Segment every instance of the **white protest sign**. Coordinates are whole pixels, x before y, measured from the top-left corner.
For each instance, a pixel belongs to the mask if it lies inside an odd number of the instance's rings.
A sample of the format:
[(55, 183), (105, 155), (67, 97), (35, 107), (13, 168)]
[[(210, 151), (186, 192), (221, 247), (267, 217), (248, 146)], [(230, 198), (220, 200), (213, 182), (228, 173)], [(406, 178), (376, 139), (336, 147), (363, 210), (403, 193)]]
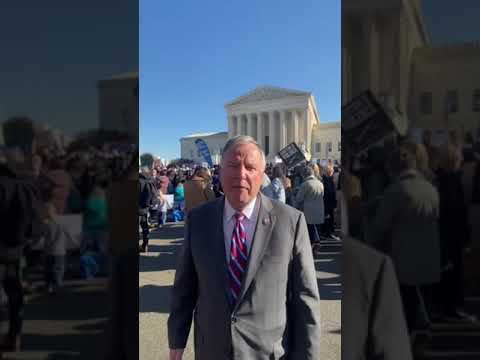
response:
[(83, 216), (79, 214), (67, 214), (65, 215), (56, 215), (55, 221), (69, 233), (71, 237), (73, 242), (67, 244), (67, 249), (78, 249), (82, 241), (83, 233)]
[(174, 202), (174, 195), (170, 195), (163, 195), (163, 198), (164, 202), (161, 209), (161, 212), (165, 212), (168, 210), (173, 208)]

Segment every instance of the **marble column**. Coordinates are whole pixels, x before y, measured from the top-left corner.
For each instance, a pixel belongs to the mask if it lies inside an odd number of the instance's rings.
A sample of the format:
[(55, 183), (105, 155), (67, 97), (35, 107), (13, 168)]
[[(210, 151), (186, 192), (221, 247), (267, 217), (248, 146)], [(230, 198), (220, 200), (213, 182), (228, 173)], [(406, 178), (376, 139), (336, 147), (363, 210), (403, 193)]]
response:
[(232, 115), (228, 116), (228, 137), (230, 138), (234, 137), (236, 129), (235, 119), (234, 116), (230, 116)]
[(235, 135), (237, 136), (242, 134), (242, 115), (237, 115), (237, 128), (236, 133)]
[(270, 111), (269, 114), (269, 135), (268, 133), (269, 139), (269, 155), (276, 154), (277, 150), (276, 149), (276, 138), (278, 137), (277, 130), (276, 132), (277, 127), (275, 125), (275, 120), (274, 111)]
[(293, 141), (298, 145), (299, 140), (300, 136), (299, 131), (299, 120), (297, 114), (297, 110), (295, 109), (291, 111), (292, 117), (292, 123), (293, 137)]
[(250, 113), (248, 114), (247, 115), (247, 129), (248, 135), (256, 139), (256, 127), (254, 121), (254, 114)]
[(304, 108), (303, 114), (304, 128), (303, 126), (304, 133), (303, 138), (304, 136), (305, 149), (306, 151), (311, 152), (310, 146), (309, 131), (309, 118), (308, 113), (309, 115), (309, 110), (307, 107), (305, 110)]
[(265, 153), (264, 136), (265, 136), (263, 130), (263, 123), (264, 125), (261, 112), (256, 114), (257, 120), (257, 137), (256, 139), (258, 143)]
[(279, 150), (283, 149), (287, 144), (287, 131), (286, 116), (286, 112), (287, 111), (284, 110), (280, 111), (279, 128), (280, 126), (279, 133), (280, 140), (279, 143)]
[[(369, 78), (370, 90), (375, 94), (377, 94), (379, 89), (379, 70), (380, 68), (378, 64), (379, 60), (379, 33), (377, 25), (375, 19), (369, 18), (365, 26), (365, 30), (367, 37), (368, 46), (367, 47), (369, 59)], [(403, 34), (400, 32), (400, 36)]]

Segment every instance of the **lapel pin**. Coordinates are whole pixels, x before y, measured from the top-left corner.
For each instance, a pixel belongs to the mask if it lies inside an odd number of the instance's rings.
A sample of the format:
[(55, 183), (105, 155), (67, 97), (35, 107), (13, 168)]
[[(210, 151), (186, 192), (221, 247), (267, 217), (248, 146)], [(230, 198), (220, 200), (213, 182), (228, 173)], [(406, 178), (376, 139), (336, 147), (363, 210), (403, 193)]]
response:
[(265, 218), (262, 220), (262, 224), (265, 225), (266, 225), (270, 224), (270, 220), (269, 218)]

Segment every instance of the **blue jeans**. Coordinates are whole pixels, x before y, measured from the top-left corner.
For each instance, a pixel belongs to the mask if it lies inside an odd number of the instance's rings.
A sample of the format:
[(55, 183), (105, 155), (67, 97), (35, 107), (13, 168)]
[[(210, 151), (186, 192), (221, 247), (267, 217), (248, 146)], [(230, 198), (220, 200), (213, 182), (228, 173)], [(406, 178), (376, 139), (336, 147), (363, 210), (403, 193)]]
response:
[(59, 287), (63, 285), (63, 282), (65, 270), (65, 256), (47, 255), (46, 259), (45, 270), (45, 280), (47, 286), (52, 286)]
[(88, 251), (93, 251), (105, 254), (106, 252), (108, 233), (106, 230), (85, 230), (84, 233), (83, 243), (81, 247), (81, 253)]
[(163, 212), (159, 211), (159, 213), (158, 220), (159, 224), (163, 225), (166, 224), (167, 220), (167, 211)]

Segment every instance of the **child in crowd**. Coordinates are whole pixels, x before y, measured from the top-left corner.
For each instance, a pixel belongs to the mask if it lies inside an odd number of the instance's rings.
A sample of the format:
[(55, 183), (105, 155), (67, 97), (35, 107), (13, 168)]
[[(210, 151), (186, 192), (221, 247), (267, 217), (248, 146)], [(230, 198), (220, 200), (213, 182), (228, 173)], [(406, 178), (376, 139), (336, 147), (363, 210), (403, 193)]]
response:
[(64, 274), (65, 270), (65, 260), (68, 241), (73, 242), (73, 238), (69, 233), (57, 220), (57, 211), (53, 203), (50, 201), (46, 203), (45, 208), (44, 221), (47, 226), (47, 232), (45, 236), (45, 241), (44, 246), (46, 258), (45, 259), (45, 279), (47, 291), (49, 294), (54, 292), (63, 285)]

